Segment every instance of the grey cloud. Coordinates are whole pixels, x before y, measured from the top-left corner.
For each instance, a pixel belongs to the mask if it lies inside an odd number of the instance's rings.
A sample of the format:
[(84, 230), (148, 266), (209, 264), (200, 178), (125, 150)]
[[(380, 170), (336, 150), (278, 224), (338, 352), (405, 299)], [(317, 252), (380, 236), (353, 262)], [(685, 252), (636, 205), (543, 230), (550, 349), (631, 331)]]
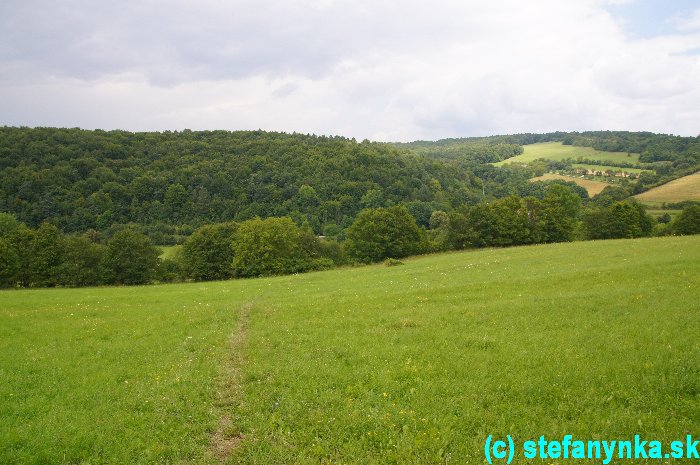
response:
[(517, 0), (440, 0), (428, 3), (422, 0), (232, 0), (147, 0), (118, 2), (27, 0), (3, 0), (0, 7), (0, 124), (31, 124), (133, 129), (270, 129), (398, 140), (560, 129), (643, 129), (696, 133), (700, 104), (698, 57), (677, 54), (700, 46), (693, 34), (644, 43), (626, 37), (611, 14), (598, 6), (605, 0), (538, 0), (530, 3)]
[(362, 55), (375, 48), (397, 49), (413, 43), (416, 48), (428, 47), (451, 29), (458, 27), (453, 18), (445, 23), (439, 14), (423, 18), (404, 14), (406, 7), (420, 13), (424, 6), (379, 1), (371, 9), (349, 1), (331, 2), (325, 7), (302, 1), (286, 2), (240, 0), (232, 2), (170, 2), (166, 1), (122, 2), (67, 1), (63, 2), (8, 0), (1, 6), (3, 39), (0, 60), (25, 68), (27, 74), (38, 73), (90, 80), (104, 76), (131, 72), (140, 73), (156, 85), (172, 85), (191, 80), (234, 79), (259, 74), (274, 76), (293, 74), (317, 78), (326, 74), (345, 58)]

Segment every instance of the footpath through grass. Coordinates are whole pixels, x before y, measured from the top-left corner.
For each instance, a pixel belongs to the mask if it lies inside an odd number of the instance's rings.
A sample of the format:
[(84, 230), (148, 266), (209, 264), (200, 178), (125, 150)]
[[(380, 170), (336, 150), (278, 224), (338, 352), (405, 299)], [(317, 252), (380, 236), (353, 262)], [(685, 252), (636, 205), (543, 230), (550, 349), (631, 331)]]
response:
[[(555, 439), (569, 433), (581, 439), (630, 439), (636, 433), (665, 442), (700, 433), (700, 236), (577, 243), (462, 252), (411, 259), (402, 267), (373, 266), (267, 279), (133, 288), (2, 292), (0, 300), (0, 463), (216, 463), (457, 463), (482, 464), (485, 437), (511, 434), (516, 442), (545, 435)], [(247, 328), (233, 399), (217, 392), (228, 384), (222, 375), (231, 376), (229, 339), (236, 328)], [(211, 452), (215, 437), (226, 443), (224, 459)], [(248, 323), (242, 326), (237, 318), (242, 307), (250, 310)]]
[(222, 363), (226, 360), (227, 340), (236, 327), (239, 311), (255, 292), (227, 283), (198, 284), (142, 287), (5, 291), (0, 292), (0, 464), (64, 463), (210, 463), (214, 460), (209, 445), (221, 414), (217, 392), (221, 385)]

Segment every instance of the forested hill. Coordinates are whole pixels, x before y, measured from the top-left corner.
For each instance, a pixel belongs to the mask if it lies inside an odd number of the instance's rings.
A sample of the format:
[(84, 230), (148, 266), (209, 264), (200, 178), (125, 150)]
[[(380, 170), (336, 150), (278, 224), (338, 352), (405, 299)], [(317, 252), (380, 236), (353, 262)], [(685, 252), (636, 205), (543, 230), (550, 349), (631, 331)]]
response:
[(71, 129), (1, 127), (0, 132), (0, 210), (12, 213), (21, 221), (35, 227), (43, 221), (50, 221), (66, 232), (78, 232), (90, 229), (106, 230), (120, 224), (136, 223), (157, 240), (164, 238), (172, 240), (175, 234), (187, 234), (202, 224), (261, 217), (288, 215), (302, 224), (306, 220), (317, 233), (348, 226), (362, 208), (404, 204), (414, 209), (445, 210), (477, 198), (481, 191), (481, 182), (463, 165), (404, 154), (390, 145), (338, 138), (256, 131), (153, 132), (141, 133)]
[(700, 137), (686, 137), (646, 132), (612, 131), (587, 131), (585, 132), (556, 132), (540, 134), (529, 133), (483, 137), (456, 138), (433, 141), (418, 141), (407, 143), (393, 143), (394, 146), (405, 151), (433, 158), (469, 160), (484, 163), (498, 162), (522, 153), (522, 145), (544, 142), (561, 142), (566, 145), (589, 147), (602, 151), (639, 153), (641, 163), (667, 162), (675, 170), (686, 170), (700, 167)]
[(531, 144), (541, 142), (560, 141), (568, 134), (561, 132), (545, 134), (535, 134), (529, 133), (523, 134), (480, 137), (451, 138), (434, 141), (417, 141), (405, 143), (393, 143), (392, 145), (403, 151), (435, 159), (444, 159), (461, 160), (479, 163), (493, 163), (505, 160), (523, 152), (522, 145)]

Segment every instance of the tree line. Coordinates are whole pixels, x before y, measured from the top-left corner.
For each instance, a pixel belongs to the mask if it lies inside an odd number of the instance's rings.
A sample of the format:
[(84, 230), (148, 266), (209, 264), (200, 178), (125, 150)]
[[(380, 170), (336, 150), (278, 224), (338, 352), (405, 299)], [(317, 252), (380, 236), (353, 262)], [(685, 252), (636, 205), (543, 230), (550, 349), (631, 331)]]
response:
[(173, 258), (159, 258), (160, 251), (147, 236), (131, 228), (123, 228), (107, 240), (94, 230), (81, 234), (63, 234), (56, 226), (45, 222), (33, 230), (9, 214), (0, 214), (0, 287), (37, 287), (136, 284), (189, 280), (202, 281), (277, 275), (327, 269), (338, 266), (393, 260), (424, 253), (484, 247), (497, 247), (591, 239), (633, 238), (661, 234), (700, 234), (700, 204), (689, 203), (677, 218), (667, 224), (658, 223), (649, 216), (642, 205), (630, 200), (615, 200), (617, 193), (613, 188), (585, 207), (578, 193), (561, 184), (551, 183), (535, 196), (512, 196), (472, 206), (463, 206), (450, 212), (433, 211), (427, 228), (420, 226), (406, 208), (401, 206), (362, 209), (347, 230), (343, 241), (316, 236), (310, 227), (300, 227), (289, 217), (256, 218), (240, 222), (227, 222), (200, 226), (185, 242), (179, 252)]

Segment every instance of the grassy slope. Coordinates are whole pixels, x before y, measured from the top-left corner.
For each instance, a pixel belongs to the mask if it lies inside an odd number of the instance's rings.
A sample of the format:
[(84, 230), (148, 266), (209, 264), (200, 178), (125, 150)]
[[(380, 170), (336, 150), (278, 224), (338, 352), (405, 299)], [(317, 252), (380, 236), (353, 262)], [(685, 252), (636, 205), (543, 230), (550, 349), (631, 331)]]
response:
[(590, 197), (592, 197), (602, 191), (606, 187), (610, 185), (609, 183), (582, 178), (549, 173), (545, 173), (544, 175), (530, 179), (531, 182), (558, 179), (566, 181), (574, 182), (586, 189)]
[(618, 438), (638, 433), (660, 440), (700, 434), (700, 280), (700, 236), (690, 237), (578, 243), (463, 252), (413, 259), (399, 267), (374, 266), (268, 279), (136, 288), (1, 292), (0, 306), (0, 462), (139, 462), (209, 462), (209, 438), (223, 410), (214, 402), (226, 356), (226, 340), (237, 324), (237, 311), (246, 302), (254, 302), (247, 331), (242, 397), (231, 413), (230, 435), (243, 435), (230, 461), (246, 463), (483, 463), (483, 441), (488, 434), (514, 434), (517, 441), (528, 437), (569, 433), (585, 438)]
[(621, 172), (633, 173), (638, 174), (644, 171), (653, 171), (651, 170), (646, 170), (635, 168), (622, 168), (614, 167), (606, 165), (600, 165), (582, 164), (574, 163), (572, 166), (575, 168), (583, 168), (591, 170), (603, 171), (610, 170), (614, 172), (623, 171)]
[(173, 245), (171, 246), (158, 246), (161, 250), (160, 258), (163, 259), (173, 259), (180, 251), (182, 247), (181, 245)]
[(602, 161), (623, 162), (635, 163), (638, 162), (639, 154), (632, 154), (628, 157), (627, 153), (619, 152), (611, 152), (597, 151), (588, 147), (581, 147), (564, 145), (560, 142), (548, 142), (535, 144), (525, 145), (523, 154), (505, 160), (496, 164), (497, 166), (509, 163), (527, 163), (540, 158), (555, 160), (563, 160), (567, 158), (571, 158), (575, 160), (579, 157), (586, 159)]
[(636, 196), (638, 200), (651, 203), (656, 202), (679, 202), (685, 200), (700, 200), (700, 171), (693, 174), (677, 179), (645, 192)]
[(239, 308), (251, 295), (243, 286), (226, 283), (96, 289), (12, 291), (0, 291), (0, 463), (171, 463), (208, 461), (209, 434), (216, 425), (215, 410), (217, 379), (226, 346), (225, 341), (235, 326)]

